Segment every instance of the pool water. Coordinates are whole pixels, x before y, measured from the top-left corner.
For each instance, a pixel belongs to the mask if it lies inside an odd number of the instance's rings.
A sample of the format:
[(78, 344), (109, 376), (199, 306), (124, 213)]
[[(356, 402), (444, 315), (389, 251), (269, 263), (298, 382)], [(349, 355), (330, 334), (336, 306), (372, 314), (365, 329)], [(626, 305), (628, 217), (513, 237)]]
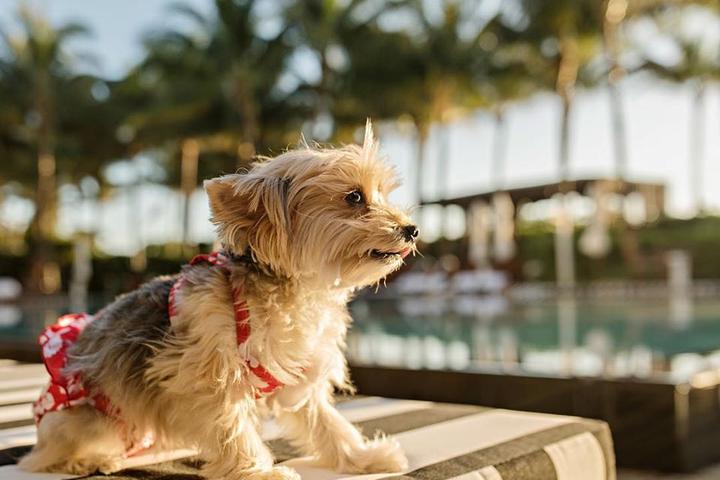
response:
[(720, 366), (720, 301), (682, 298), (648, 300), (580, 301), (571, 299), (512, 304), (500, 296), (452, 296), (444, 298), (361, 298), (351, 304), (355, 323), (348, 337), (348, 358), (352, 364), (395, 367), (464, 370), (475, 369), (545, 375), (622, 378), (629, 377), (682, 382), (695, 373)]

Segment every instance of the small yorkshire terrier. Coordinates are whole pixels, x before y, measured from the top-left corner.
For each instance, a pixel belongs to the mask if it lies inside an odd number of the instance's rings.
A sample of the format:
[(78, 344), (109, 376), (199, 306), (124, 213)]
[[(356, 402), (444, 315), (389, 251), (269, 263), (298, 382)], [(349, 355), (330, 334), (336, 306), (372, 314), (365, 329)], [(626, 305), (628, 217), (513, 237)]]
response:
[(362, 146), (352, 145), (336, 149), (303, 147), (257, 163), (245, 174), (227, 175), (204, 182), (223, 251), (196, 257), (179, 275), (159, 277), (120, 297), (92, 317), (85, 314), (65, 315), (39, 338), (51, 382), (35, 405), (38, 443), (18, 464), (25, 470), (75, 473), (111, 472), (120, 468), (122, 459), (154, 444), (161, 448), (195, 447), (205, 461), (202, 474), (213, 479), (299, 479), (298, 473), (288, 467), (274, 466), (272, 455), (258, 433), (261, 416), (272, 411), (287, 436), (303, 454), (313, 456), (319, 465), (346, 473), (397, 472), (407, 469), (407, 461), (395, 439), (379, 435), (368, 440), (333, 407), (334, 390), (351, 391), (344, 351), (346, 332), (351, 320), (346, 304), (355, 290), (378, 282), (402, 265), (405, 257), (414, 250), (418, 232), (406, 213), (388, 205), (387, 194), (398, 186), (393, 169), (381, 161), (369, 121)]

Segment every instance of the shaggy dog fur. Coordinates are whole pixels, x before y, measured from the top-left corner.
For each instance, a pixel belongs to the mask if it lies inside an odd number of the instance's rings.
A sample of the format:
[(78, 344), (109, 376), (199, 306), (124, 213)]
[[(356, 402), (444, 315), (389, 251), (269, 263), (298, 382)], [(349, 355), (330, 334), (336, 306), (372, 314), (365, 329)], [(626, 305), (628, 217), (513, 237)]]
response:
[[(81, 372), (85, 385), (106, 395), (120, 411), (121, 425), (87, 405), (48, 413), (39, 424), (37, 445), (20, 463), (21, 468), (34, 471), (59, 471), (79, 474), (116, 471), (129, 442), (151, 431), (159, 447), (197, 447), (206, 461), (203, 474), (211, 478), (240, 479), (298, 479), (295, 470), (273, 464), (272, 455), (261, 439), (257, 428), (263, 412), (271, 411), (298, 448), (322, 465), (342, 472), (399, 472), (408, 464), (396, 441), (388, 437), (366, 438), (333, 407), (333, 390), (350, 388), (343, 352), (350, 317), (345, 304), (356, 289), (377, 283), (402, 265), (404, 256), (413, 251), (416, 232), (407, 215), (387, 204), (387, 194), (397, 186), (393, 170), (380, 160), (369, 122), (363, 146), (348, 146), (338, 149), (319, 149), (306, 146), (254, 165), (248, 173), (224, 176), (205, 182), (213, 219), (225, 251), (233, 257), (229, 277), (205, 263), (184, 267), (179, 312), (171, 327), (168, 315), (168, 293), (177, 277), (160, 277), (119, 298), (96, 314), (69, 352), (68, 372)], [(250, 311), (251, 333), (247, 344), (254, 357), (285, 386), (264, 399), (256, 399), (245, 366), (238, 353), (231, 290), (241, 284)]]

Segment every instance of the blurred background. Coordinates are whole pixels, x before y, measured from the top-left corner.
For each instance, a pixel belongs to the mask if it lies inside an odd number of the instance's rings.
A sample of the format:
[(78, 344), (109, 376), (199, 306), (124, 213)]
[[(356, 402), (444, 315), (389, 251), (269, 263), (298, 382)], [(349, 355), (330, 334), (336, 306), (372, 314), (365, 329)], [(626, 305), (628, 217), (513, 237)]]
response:
[(36, 333), (63, 312), (96, 308), (154, 275), (174, 272), (197, 252), (211, 250), (214, 237), (201, 180), (247, 167), (256, 155), (275, 155), (305, 139), (333, 144), (357, 141), (367, 116), (374, 120), (384, 153), (405, 181), (392, 200), (412, 207), (422, 235), (419, 255), (377, 292), (362, 292), (351, 306), (357, 323), (350, 334), (348, 354), (353, 366), (456, 371), (549, 378), (580, 378), (706, 387), (715, 385), (720, 367), (720, 216), (720, 60), (720, 4), (716, 1), (650, 0), (292, 0), (75, 1), (67, 2), (6, 0), (0, 13), (0, 358), (36, 359)]

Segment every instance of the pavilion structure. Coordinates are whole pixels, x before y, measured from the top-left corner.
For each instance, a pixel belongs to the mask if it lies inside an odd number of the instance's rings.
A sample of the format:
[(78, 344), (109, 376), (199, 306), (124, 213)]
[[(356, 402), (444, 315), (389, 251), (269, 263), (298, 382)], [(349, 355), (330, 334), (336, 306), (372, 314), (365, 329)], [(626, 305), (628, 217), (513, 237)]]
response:
[(584, 179), (533, 185), (485, 192), (463, 196), (421, 202), (421, 206), (434, 205), (444, 206), (455, 205), (462, 207), (468, 213), (471, 206), (478, 201), (490, 202), (496, 194), (503, 193), (508, 195), (517, 208), (524, 204), (552, 198), (555, 194), (566, 194), (570, 192), (575, 192), (585, 196), (591, 196), (591, 188), (599, 188), (605, 191), (627, 196), (632, 193), (640, 193), (646, 200), (646, 208), (650, 219), (664, 213), (665, 185), (660, 183), (635, 182), (606, 178), (590, 178)]
[(609, 236), (607, 232), (611, 219), (618, 215), (617, 208), (613, 211), (612, 202), (620, 197), (623, 202), (630, 194), (642, 198), (644, 222), (653, 221), (664, 214), (665, 194), (665, 185), (660, 183), (627, 181), (615, 178), (586, 178), (577, 180), (548, 183), (490, 191), (452, 198), (446, 198), (421, 202), (421, 206), (459, 206), (466, 214), (466, 235), (469, 247), (468, 257), (475, 266), (483, 266), (489, 257), (502, 261), (510, 260), (514, 255), (514, 226), (521, 208), (527, 204), (552, 199), (557, 203), (549, 220), (555, 224), (555, 255), (558, 287), (571, 288), (575, 285), (573, 232), (575, 224), (569, 204), (569, 198), (579, 195), (591, 199), (595, 207), (593, 215), (581, 239), (581, 249), (590, 255), (603, 256), (609, 247)]

